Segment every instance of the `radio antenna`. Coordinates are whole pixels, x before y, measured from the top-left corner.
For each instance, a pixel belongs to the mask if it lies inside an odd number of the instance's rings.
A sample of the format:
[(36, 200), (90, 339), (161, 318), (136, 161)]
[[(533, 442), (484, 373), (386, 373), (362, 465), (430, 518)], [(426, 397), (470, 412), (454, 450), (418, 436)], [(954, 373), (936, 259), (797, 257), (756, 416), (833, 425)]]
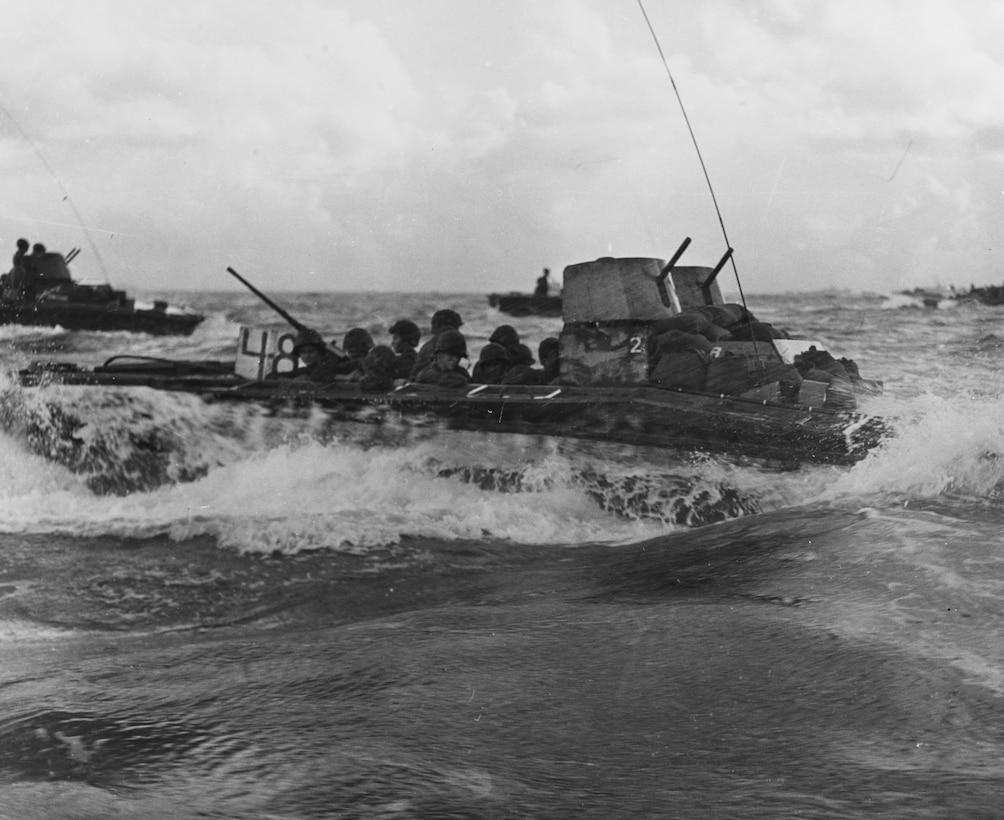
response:
[(726, 245), (728, 249), (729, 257), (744, 308), (746, 304), (734, 257), (731, 253), (731, 247), (720, 208), (701, 152), (693, 129), (678, 89), (657, 35), (644, 7), (642, 0), (637, 0), (638, 5), (653, 39), (677, 100), (700, 163), (701, 168), (708, 187)]

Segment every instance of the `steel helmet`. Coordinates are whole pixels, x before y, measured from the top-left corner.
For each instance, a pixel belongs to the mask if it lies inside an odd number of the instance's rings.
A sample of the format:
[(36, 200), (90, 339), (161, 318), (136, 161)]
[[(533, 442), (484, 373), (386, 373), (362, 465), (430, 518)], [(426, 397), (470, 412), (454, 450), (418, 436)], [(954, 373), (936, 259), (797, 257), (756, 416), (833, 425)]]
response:
[(441, 309), (434, 313), (431, 321), (431, 325), (434, 332), (447, 328), (458, 329), (463, 325), (463, 321), (458, 313), (451, 309)]
[(434, 348), (435, 353), (445, 352), (454, 354), (462, 358), (467, 357), (466, 341), (464, 336), (457, 330), (449, 329), (443, 331), (437, 335)]
[(511, 352), (510, 360), (513, 364), (526, 365), (532, 365), (535, 361), (529, 347), (523, 344), (517, 344)]
[(508, 361), (508, 355), (506, 350), (501, 344), (490, 342), (481, 349), (479, 356), (479, 362), (484, 363), (494, 361)]
[(297, 334), (294, 342), (293, 353), (298, 355), (302, 349), (309, 347), (314, 347), (325, 348), (325, 343), (321, 335), (317, 331), (310, 329), (305, 329)]
[(400, 319), (389, 328), (389, 332), (393, 335), (398, 335), (408, 344), (414, 347), (418, 345), (421, 337), (421, 332), (417, 324), (410, 320), (406, 319)]
[(560, 347), (559, 340), (554, 337), (546, 337), (540, 344), (538, 348), (538, 357), (542, 363), (548, 356), (559, 355)]
[(385, 345), (379, 345), (372, 348), (366, 355), (363, 361), (363, 371), (368, 374), (385, 376), (393, 374), (396, 356), (391, 348)]
[(362, 358), (373, 347), (374, 343), (372, 338), (368, 332), (362, 328), (352, 328), (345, 335), (343, 343), (343, 348), (348, 355), (353, 358)]
[(493, 332), (489, 338), (489, 342), (496, 343), (507, 349), (511, 349), (521, 341), (518, 333), (511, 325), (501, 325)]

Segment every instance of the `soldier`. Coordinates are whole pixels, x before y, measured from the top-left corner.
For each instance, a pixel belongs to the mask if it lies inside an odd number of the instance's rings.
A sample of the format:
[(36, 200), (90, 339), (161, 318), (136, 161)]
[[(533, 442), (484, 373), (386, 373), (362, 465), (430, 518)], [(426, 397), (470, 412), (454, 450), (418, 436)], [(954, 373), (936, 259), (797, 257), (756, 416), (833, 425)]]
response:
[(24, 260), (29, 247), (28, 239), (20, 238), (17, 241), (17, 249), (13, 256), (13, 267), (4, 281), (3, 292), (4, 300), (15, 301), (23, 297), (28, 278)]
[(396, 357), (392, 348), (386, 345), (377, 345), (368, 352), (362, 363), (363, 373), (360, 383), (362, 390), (373, 392), (387, 392), (393, 389), (395, 373), (394, 372)]
[(509, 357), (504, 347), (500, 343), (490, 342), (481, 349), (478, 362), (474, 366), (471, 378), (472, 382), (478, 384), (500, 384), (503, 376), (509, 368)]
[(348, 380), (359, 380), (363, 374), (363, 361), (374, 345), (371, 335), (363, 328), (356, 327), (346, 332), (342, 346), (347, 357), (335, 365), (333, 371), (335, 375), (348, 377)]
[(464, 323), (458, 312), (447, 307), (442, 310), (437, 310), (433, 315), (433, 334), (419, 349), (419, 353), (415, 360), (415, 365), (412, 369), (411, 377), (414, 378), (433, 361), (433, 356), (436, 351), (436, 337), (445, 330), (459, 330)]
[(560, 351), (559, 340), (554, 337), (548, 337), (541, 342), (538, 348), (538, 356), (542, 369), (542, 377), (543, 383), (549, 384), (557, 381), (560, 375)]
[(510, 325), (499, 325), (493, 332), (489, 338), (489, 342), (495, 343), (500, 345), (506, 350), (507, 354), (511, 356), (520, 341), (519, 333)]
[(548, 279), (549, 275), (549, 268), (543, 268), (543, 275), (536, 280), (536, 288), (534, 294), (535, 297), (547, 297), (549, 290), (549, 283)]
[(32, 253), (21, 256), (21, 269), (23, 273), (19, 288), (25, 299), (33, 299), (37, 296), (41, 282), (41, 268), (38, 264), (47, 251), (44, 245), (37, 242), (32, 248)]
[(510, 359), (510, 367), (502, 378), (501, 384), (538, 385), (543, 383), (543, 372), (532, 367), (535, 361), (529, 348), (525, 345), (519, 344)]
[(457, 312), (451, 309), (441, 309), (434, 313), (431, 321), (432, 335), (419, 350), (417, 356), (415, 364), (412, 369), (410, 377), (414, 379), (418, 374), (432, 362), (435, 350), (435, 341), (439, 333), (449, 330), (458, 331), (463, 324), (461, 317)]
[(13, 267), (17, 268), (22, 267), (24, 258), (29, 248), (29, 243), (27, 239), (23, 238), (19, 238), (16, 243), (17, 249), (13, 257)]
[(467, 357), (466, 340), (458, 330), (446, 329), (435, 337), (433, 361), (416, 376), (415, 381), (422, 384), (430, 384), (445, 387), (466, 387), (470, 380), (467, 370), (459, 365), (460, 360)]
[(277, 374), (276, 378), (289, 378), (317, 382), (326, 382), (333, 381), (337, 374), (336, 370), (345, 360), (328, 347), (319, 333), (313, 330), (305, 329), (295, 339), (293, 353), (303, 364), (288, 373)]
[(392, 336), (392, 350), (396, 354), (394, 372), (395, 378), (408, 378), (413, 370), (417, 357), (416, 349), (421, 337), (421, 331), (415, 323), (406, 319), (399, 319), (388, 329)]

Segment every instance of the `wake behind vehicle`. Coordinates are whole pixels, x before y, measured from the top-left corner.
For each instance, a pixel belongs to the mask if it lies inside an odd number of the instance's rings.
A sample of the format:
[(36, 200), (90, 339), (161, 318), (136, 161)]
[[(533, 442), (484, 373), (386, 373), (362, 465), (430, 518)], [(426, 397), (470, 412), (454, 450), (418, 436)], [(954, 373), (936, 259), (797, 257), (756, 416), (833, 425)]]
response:
[(203, 320), (204, 316), (159, 300), (144, 304), (106, 284), (97, 285), (83, 284), (73, 280), (67, 263), (77, 255), (76, 249), (65, 257), (59, 253), (49, 252), (28, 255), (6, 275), (0, 298), (0, 324), (58, 327), (68, 330), (141, 332), (156, 335), (190, 335)]
[(248, 402), (267, 406), (275, 413), (300, 413), (316, 407), (338, 422), (438, 424), (447, 429), (568, 437), (659, 447), (685, 453), (711, 453), (771, 459), (791, 467), (803, 462), (849, 464), (863, 458), (887, 433), (881, 420), (856, 413), (857, 396), (876, 391), (880, 385), (860, 378), (853, 363), (839, 364), (813, 339), (794, 339), (757, 321), (742, 306), (725, 304), (715, 279), (725, 260), (716, 268), (675, 266), (689, 239), (669, 262), (652, 258), (602, 259), (565, 268), (564, 325), (559, 337), (560, 374), (554, 383), (541, 385), (472, 385), (459, 389), (401, 382), (389, 391), (364, 391), (356, 382), (315, 383), (285, 376), (296, 366), (295, 333), (242, 327), (234, 361), (192, 362), (116, 357), (90, 370), (68, 363), (38, 363), (20, 373), (23, 386), (51, 384), (141, 387), (197, 394), (210, 402)]

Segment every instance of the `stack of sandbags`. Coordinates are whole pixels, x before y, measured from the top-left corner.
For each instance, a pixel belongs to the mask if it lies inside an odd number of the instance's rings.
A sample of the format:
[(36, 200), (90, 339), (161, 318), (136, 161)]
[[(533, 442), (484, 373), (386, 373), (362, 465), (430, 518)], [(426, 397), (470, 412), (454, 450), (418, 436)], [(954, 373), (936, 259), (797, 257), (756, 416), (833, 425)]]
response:
[(857, 403), (856, 395), (880, 393), (882, 386), (880, 382), (863, 379), (855, 362), (846, 358), (836, 359), (825, 350), (819, 350), (813, 346), (795, 357), (795, 365), (804, 379), (815, 381), (824, 382), (828, 385), (825, 406), (829, 408), (846, 410), (855, 408)]
[(700, 392), (703, 390), (709, 356), (713, 343), (702, 334), (675, 329), (671, 329), (651, 338), (649, 353), (649, 380), (664, 386)]
[(714, 348), (721, 341), (768, 341), (789, 337), (786, 332), (759, 321), (740, 304), (701, 306), (654, 322), (649, 342), (649, 380), (659, 385), (697, 392), (737, 396), (763, 385), (777, 383), (781, 401), (798, 402), (802, 380), (826, 383), (825, 406), (830, 409), (848, 410), (856, 408), (856, 394), (881, 391), (881, 383), (862, 379), (854, 362), (845, 358), (838, 360), (824, 350), (814, 347), (796, 356), (794, 365), (729, 351), (715, 355)]
[[(767, 324), (757, 322), (754, 316), (739, 303), (698, 307), (653, 323), (649, 349), (649, 372), (651, 381), (666, 386), (689, 390), (736, 395), (767, 382), (763, 381), (763, 367), (747, 357), (728, 354), (712, 359), (710, 354), (716, 343), (723, 341), (780, 338), (785, 336)], [(785, 381), (790, 381), (793, 374), (787, 373)]]
[[(827, 383), (825, 408), (850, 410), (856, 407), (855, 393), (850, 374), (845, 366), (825, 350), (817, 350), (814, 346), (795, 357), (795, 363), (804, 380)], [(852, 369), (857, 370), (855, 364)], [(844, 360), (851, 364), (850, 360)]]

